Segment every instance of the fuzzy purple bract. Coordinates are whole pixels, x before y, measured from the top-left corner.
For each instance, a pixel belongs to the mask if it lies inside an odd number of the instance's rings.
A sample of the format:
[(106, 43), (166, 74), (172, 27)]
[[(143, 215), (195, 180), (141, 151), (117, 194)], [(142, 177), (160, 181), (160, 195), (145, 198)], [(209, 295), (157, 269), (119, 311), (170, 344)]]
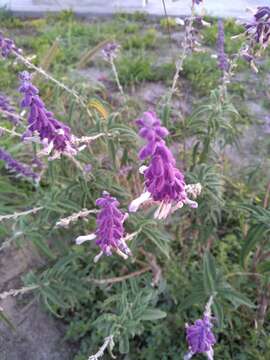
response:
[(119, 210), (119, 203), (116, 198), (111, 196), (108, 192), (104, 191), (101, 197), (96, 200), (96, 204), (100, 209), (100, 210), (97, 216), (97, 225), (95, 233), (84, 236), (80, 236), (75, 240), (78, 245), (86, 241), (92, 240), (96, 239), (96, 244), (100, 247), (101, 251), (95, 258), (96, 263), (102, 255), (111, 256), (114, 251), (123, 258), (126, 259), (131, 256), (131, 252), (126, 243), (125, 238), (124, 222), (128, 216), (128, 214), (124, 213)]
[(218, 21), (218, 35), (217, 44), (218, 62), (218, 66), (221, 70), (225, 72), (228, 71), (228, 67), (229, 67), (227, 56), (226, 56), (224, 48), (225, 42), (224, 27), (223, 22), (220, 18)]
[(39, 95), (39, 90), (31, 83), (31, 76), (26, 70), (20, 74), (21, 85), (18, 91), (25, 95), (21, 103), (21, 108), (29, 108), (28, 123), (28, 129), (24, 136), (26, 138), (37, 135), (44, 148), (43, 150), (43, 154), (53, 154), (50, 159), (60, 158), (61, 154), (72, 155), (76, 155), (77, 150), (73, 142), (74, 138), (69, 127), (56, 119), (54, 117), (53, 113), (48, 111), (45, 106)]
[(19, 121), (19, 117), (20, 116), (16, 115), (16, 112), (14, 108), (10, 103), (9, 99), (3, 94), (0, 94), (0, 108), (3, 112), (4, 116), (14, 125), (17, 125)]
[(124, 228), (123, 224), (127, 216), (118, 209), (119, 203), (117, 199), (111, 196), (108, 192), (103, 192), (103, 196), (96, 200), (96, 205), (102, 209), (97, 216), (97, 229), (95, 233), (97, 237), (96, 244), (101, 248), (102, 252), (106, 255), (112, 255), (112, 249), (118, 249), (126, 255), (130, 255), (130, 250), (123, 241), (124, 233)]
[(160, 219), (165, 218), (171, 213), (186, 204), (193, 208), (197, 208), (197, 203), (189, 199), (186, 190), (186, 185), (183, 173), (176, 167), (176, 162), (172, 153), (166, 144), (164, 138), (170, 133), (161, 123), (154, 112), (149, 111), (144, 113), (142, 118), (135, 121), (139, 128), (139, 135), (146, 140), (146, 145), (140, 150), (139, 155), (140, 160), (145, 160), (149, 158), (149, 165), (141, 168), (145, 181), (145, 191), (140, 197), (132, 201), (129, 207), (130, 212), (135, 212), (142, 203), (150, 200), (159, 204), (155, 217)]
[(0, 148), (0, 160), (4, 161), (5, 164), (8, 170), (12, 171), (16, 176), (20, 176), (28, 178), (32, 178), (35, 182), (39, 182), (39, 175), (35, 174), (30, 167), (14, 159), (11, 155), (11, 154), (4, 150), (5, 149)]
[(6, 58), (13, 52), (17, 53), (19, 50), (16, 46), (13, 40), (4, 37), (3, 33), (0, 32), (0, 53), (2, 56), (2, 57)]
[(213, 347), (216, 343), (216, 339), (214, 335), (212, 330), (213, 326), (212, 322), (211, 309), (213, 299), (211, 296), (206, 306), (203, 318), (195, 321), (193, 325), (186, 324), (186, 337), (189, 347), (189, 352), (185, 355), (184, 360), (189, 360), (195, 355), (201, 353), (205, 354), (209, 360), (214, 360), (214, 352)]
[(265, 49), (268, 45), (270, 40), (270, 7), (266, 6), (261, 6), (263, 7), (258, 7), (256, 12), (254, 15), (254, 19), (252, 22), (245, 24), (246, 31), (251, 40), (258, 44), (262, 45)]
[(114, 42), (109, 42), (111, 43), (106, 44), (102, 50), (102, 52), (103, 56), (106, 61), (110, 61), (116, 58), (117, 56), (117, 54), (120, 48), (120, 45)]

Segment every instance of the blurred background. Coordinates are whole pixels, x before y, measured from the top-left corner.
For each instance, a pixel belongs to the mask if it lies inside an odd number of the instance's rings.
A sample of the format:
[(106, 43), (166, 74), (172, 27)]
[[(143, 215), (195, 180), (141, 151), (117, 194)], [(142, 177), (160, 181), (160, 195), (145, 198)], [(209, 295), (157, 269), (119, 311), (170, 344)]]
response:
[[(162, 0), (79, 0), (81, 1), (73, 0), (0, 0), (0, 6), (5, 6), (12, 11), (21, 13), (26, 15), (50, 11), (60, 11), (70, 9), (77, 13), (88, 14), (110, 14), (120, 10), (123, 11), (138, 11), (143, 10), (154, 15), (160, 15), (164, 13), (164, 5)], [(269, 1), (257, 0), (242, 0), (232, 1), (222, 0), (218, 1), (214, 0), (209, 0), (202, 6), (209, 15), (229, 17), (230, 16), (244, 18), (248, 16), (246, 9), (249, 7), (254, 7), (260, 5), (266, 5), (270, 3)], [(165, 3), (168, 14), (173, 15), (184, 15), (190, 12), (190, 0), (166, 0)]]

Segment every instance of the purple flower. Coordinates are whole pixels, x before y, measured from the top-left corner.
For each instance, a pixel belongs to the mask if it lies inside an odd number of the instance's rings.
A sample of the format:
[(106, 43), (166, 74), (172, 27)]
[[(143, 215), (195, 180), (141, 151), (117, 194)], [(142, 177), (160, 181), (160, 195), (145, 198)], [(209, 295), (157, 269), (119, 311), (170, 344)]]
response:
[(29, 109), (28, 124), (28, 129), (23, 138), (25, 138), (33, 136), (37, 134), (44, 148), (42, 153), (49, 154), (53, 152), (51, 159), (59, 158), (61, 154), (74, 155), (78, 152), (73, 143), (74, 138), (69, 127), (56, 119), (54, 117), (53, 113), (48, 111), (45, 106), (45, 105), (39, 96), (39, 91), (31, 82), (31, 75), (25, 71), (20, 74), (21, 85), (19, 91), (25, 95), (21, 103), (21, 107)]
[(214, 353), (213, 349), (213, 345), (216, 343), (216, 339), (212, 331), (213, 323), (212, 325), (211, 308), (213, 299), (212, 296), (206, 306), (204, 314), (203, 319), (196, 320), (194, 324), (190, 325), (186, 324), (186, 337), (189, 347), (189, 352), (185, 355), (184, 360), (188, 360), (192, 358), (194, 354), (200, 353), (204, 353), (209, 360), (213, 360)]
[(95, 258), (96, 263), (103, 254), (111, 257), (113, 250), (119, 255), (126, 259), (132, 254), (126, 243), (125, 239), (129, 239), (124, 237), (124, 228), (123, 224), (126, 219), (129, 215), (123, 213), (118, 209), (119, 203), (116, 198), (110, 196), (108, 192), (104, 191), (101, 198), (96, 200), (96, 205), (101, 209), (97, 217), (97, 228), (95, 233), (89, 235), (83, 236), (79, 236), (76, 240), (76, 244), (81, 244), (86, 241), (96, 239), (96, 244), (100, 247), (101, 251)]
[(30, 178), (37, 182), (39, 181), (39, 176), (33, 172), (31, 168), (28, 166), (19, 162), (16, 160), (7, 152), (4, 149), (0, 148), (0, 160), (4, 161), (7, 168), (11, 171), (15, 173), (16, 173), (16, 175), (25, 177)]
[(8, 99), (5, 95), (1, 94), (0, 95), (0, 112), (3, 111), (3, 115), (15, 125), (18, 124), (19, 120), (19, 116), (15, 114), (17, 113), (16, 112), (14, 108), (10, 103)]
[(104, 48), (102, 49), (102, 53), (105, 60), (110, 62), (111, 60), (115, 59), (120, 48), (120, 45), (114, 42), (113, 42), (106, 44)]
[(92, 169), (92, 165), (91, 164), (87, 164), (83, 167), (85, 168), (83, 169), (86, 174), (87, 174), (91, 173)]
[(19, 52), (19, 51), (15, 45), (14, 41), (8, 38), (5, 38), (3, 34), (3, 33), (0, 32), (0, 52), (2, 56), (2, 57), (6, 58), (7, 57), (13, 52)]
[(260, 44), (265, 48), (268, 46), (270, 37), (270, 7), (266, 6), (262, 6), (264, 7), (258, 7), (256, 12), (254, 16), (254, 21), (245, 25), (246, 31), (249, 36), (251, 39), (251, 41)]
[[(140, 129), (139, 135), (148, 142), (139, 152), (139, 158), (143, 160), (150, 158), (149, 165), (140, 167), (140, 172), (143, 173), (145, 182), (145, 191), (136, 199), (132, 201), (129, 207), (129, 212), (136, 212), (141, 205), (146, 202), (154, 202), (159, 205), (155, 213), (154, 218), (163, 219), (181, 207), (186, 204), (195, 209), (199, 205), (188, 198), (188, 188), (185, 182), (184, 177), (180, 170), (176, 168), (176, 162), (170, 150), (165, 143), (164, 139), (169, 133), (167, 129), (161, 125), (161, 121), (156, 116), (155, 112), (145, 112), (142, 118), (136, 121)], [(193, 193), (199, 194), (201, 190), (201, 184), (196, 184), (197, 191), (193, 191)]]
[(225, 72), (228, 71), (229, 64), (228, 63), (227, 57), (224, 50), (224, 45), (225, 41), (224, 30), (223, 22), (220, 18), (218, 21), (218, 38), (217, 43), (218, 61), (218, 66), (221, 70)]
[(204, 0), (192, 0), (194, 6), (195, 4), (198, 5)]

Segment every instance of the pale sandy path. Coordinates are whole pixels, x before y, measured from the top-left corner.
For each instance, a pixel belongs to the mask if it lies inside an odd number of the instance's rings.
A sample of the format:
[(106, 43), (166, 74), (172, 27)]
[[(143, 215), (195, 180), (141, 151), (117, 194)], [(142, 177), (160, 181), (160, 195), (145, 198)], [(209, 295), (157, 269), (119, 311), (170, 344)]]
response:
[[(100, 14), (111, 14), (121, 10), (126, 11), (140, 11), (144, 10), (153, 15), (161, 15), (164, 13), (162, 4), (162, 0), (149, 0), (145, 7), (142, 6), (144, 0), (0, 0), (0, 6), (4, 6), (17, 13), (28, 15), (30, 14), (37, 15), (44, 12), (53, 11), (60, 11), (66, 9), (73, 9), (76, 13), (85, 14), (91, 14), (95, 15)], [(246, 7), (254, 7), (257, 5), (270, 5), (270, 0), (205, 0), (203, 7), (209, 14), (213, 15), (226, 17), (231, 16), (242, 18), (249, 16), (246, 12)], [(188, 14), (189, 12), (191, 0), (166, 0), (167, 7), (169, 15), (181, 15)]]

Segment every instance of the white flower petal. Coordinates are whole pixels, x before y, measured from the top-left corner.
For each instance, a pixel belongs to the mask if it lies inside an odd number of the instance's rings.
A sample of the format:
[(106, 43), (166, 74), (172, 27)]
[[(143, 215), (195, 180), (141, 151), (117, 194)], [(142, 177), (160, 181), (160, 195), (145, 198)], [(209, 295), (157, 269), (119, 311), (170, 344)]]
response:
[(158, 209), (157, 210), (154, 215), (154, 217), (160, 220), (162, 219), (166, 219), (170, 212), (172, 207), (171, 203), (162, 202)]
[(164, 205), (161, 213), (160, 216), (161, 219), (166, 219), (169, 214), (171, 210), (172, 205), (170, 204), (172, 203), (165, 203)]
[(88, 234), (90, 235), (80, 236), (75, 239), (76, 244), (79, 245), (80, 245), (86, 241), (90, 241), (95, 239), (96, 237), (96, 235), (94, 234)]
[(116, 253), (125, 260), (129, 259), (128, 258), (128, 255), (122, 252), (120, 249), (116, 249)]
[(211, 27), (211, 23), (208, 22), (202, 19), (201, 21), (203, 26), (210, 27)]
[(213, 348), (210, 348), (209, 351), (208, 351), (205, 353), (208, 359), (209, 360), (214, 360), (214, 352)]
[(78, 152), (84, 151), (83, 150), (88, 146), (85, 145), (80, 146), (77, 150), (78, 150)]
[(163, 205), (163, 202), (161, 202), (156, 210), (154, 214), (154, 218), (157, 219), (159, 219), (161, 210)]
[(103, 251), (102, 251), (94, 257), (94, 263), (97, 263), (102, 256), (103, 255)]
[(132, 201), (129, 206), (129, 212), (136, 212), (140, 206), (142, 204), (151, 198), (151, 196), (150, 192), (147, 191), (143, 193), (137, 198)]
[(171, 212), (173, 213), (177, 210), (183, 207), (183, 205), (184, 205), (182, 201), (180, 201), (177, 203), (176, 204), (172, 209)]
[(127, 213), (125, 213), (123, 218), (122, 223), (124, 223), (127, 219), (129, 216), (129, 214)]
[(194, 353), (191, 351), (189, 351), (189, 352), (185, 354), (184, 359), (185, 360), (189, 360), (193, 357)]
[(139, 172), (140, 174), (144, 174), (144, 173), (147, 169), (148, 167), (144, 165), (139, 168)]
[(185, 204), (189, 206), (190, 207), (196, 209), (194, 208), (198, 208), (198, 203), (189, 199), (188, 198), (185, 202)]
[(175, 18), (175, 21), (177, 25), (185, 26), (183, 25), (185, 25), (185, 21), (183, 19), (179, 18)]

